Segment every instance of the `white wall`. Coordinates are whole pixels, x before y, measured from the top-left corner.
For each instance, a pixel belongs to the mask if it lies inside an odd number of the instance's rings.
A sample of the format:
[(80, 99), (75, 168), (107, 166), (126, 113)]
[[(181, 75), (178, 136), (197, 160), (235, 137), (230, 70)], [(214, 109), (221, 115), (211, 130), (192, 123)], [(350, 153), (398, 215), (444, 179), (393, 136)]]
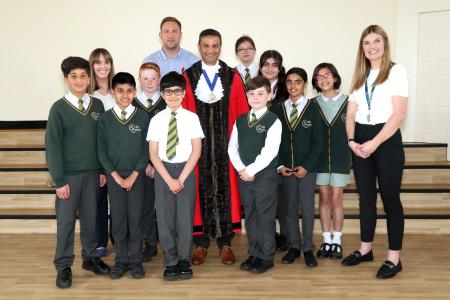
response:
[[(45, 120), (52, 103), (63, 95), (65, 90), (60, 69), (60, 61), (68, 56), (75, 55), (87, 58), (92, 49), (99, 47), (107, 48), (114, 57), (116, 70), (130, 72), (135, 75), (143, 57), (160, 47), (158, 36), (160, 20), (167, 15), (177, 16), (183, 24), (183, 47), (196, 53), (196, 47), (199, 31), (209, 27), (219, 30), (223, 36), (223, 60), (233, 67), (236, 63), (234, 52), (234, 41), (243, 34), (249, 34), (254, 38), (259, 54), (268, 49), (277, 49), (284, 55), (286, 67), (301, 66), (311, 75), (315, 65), (325, 60), (334, 63), (343, 77), (342, 91), (347, 92), (351, 79), (359, 35), (368, 24), (379, 24), (387, 30), (393, 44), (397, 46), (396, 39), (396, 0), (378, 0), (375, 6), (372, 1), (350, 0), (297, 1), (287, 0), (271, 1), (272, 4), (257, 0), (219, 2), (211, 0), (188, 1), (184, 0), (161, 1), (137, 0), (120, 1), (104, 0), (46, 0), (36, 1), (14, 0), (0, 0), (0, 27), (2, 43), (0, 50), (0, 90), (4, 92), (1, 98), (0, 120)], [(413, 63), (408, 54), (403, 51), (401, 60), (410, 70)], [(401, 9), (408, 6), (411, 1), (401, 1)], [(410, 43), (404, 37), (402, 43)], [(313, 90), (309, 84), (309, 94)]]

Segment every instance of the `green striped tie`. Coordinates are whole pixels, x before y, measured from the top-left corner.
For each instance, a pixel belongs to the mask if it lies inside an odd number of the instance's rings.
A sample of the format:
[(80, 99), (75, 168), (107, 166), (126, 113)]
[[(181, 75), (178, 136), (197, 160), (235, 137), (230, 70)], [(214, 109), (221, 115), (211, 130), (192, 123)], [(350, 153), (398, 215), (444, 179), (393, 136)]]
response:
[(250, 125), (253, 126), (257, 121), (256, 114), (254, 113), (250, 114), (252, 115), (252, 117), (250, 121)]
[(171, 117), (169, 122), (168, 133), (166, 151), (166, 155), (169, 160), (171, 160), (175, 157), (176, 153), (176, 147), (179, 143), (177, 128), (176, 112), (171, 112)]
[(245, 84), (249, 84), (248, 83), (251, 79), (251, 74), (250, 76), (249, 68), (245, 68), (246, 73), (245, 74), (244, 80)]
[(79, 99), (78, 102), (78, 108), (83, 114), (85, 111), (85, 109), (83, 104), (83, 100), (81, 99)]
[(126, 116), (127, 112), (126, 111), (122, 111), (121, 114), (121, 121), (126, 121)]
[(147, 99), (148, 103), (147, 109), (150, 110), (152, 108), (153, 104), (153, 100), (151, 99)]
[(296, 106), (298, 105), (293, 104), (292, 106), (292, 110), (290, 116), (290, 126), (293, 127), (296, 121), (298, 116), (298, 112)]

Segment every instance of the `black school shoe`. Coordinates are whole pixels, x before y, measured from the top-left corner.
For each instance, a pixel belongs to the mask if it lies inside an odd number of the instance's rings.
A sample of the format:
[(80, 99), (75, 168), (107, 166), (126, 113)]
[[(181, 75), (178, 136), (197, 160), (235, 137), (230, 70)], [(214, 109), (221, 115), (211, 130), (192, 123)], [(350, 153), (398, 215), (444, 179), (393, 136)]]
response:
[(149, 245), (148, 242), (144, 241), (143, 255), (142, 262), (148, 262), (152, 260), (152, 256), (153, 257), (157, 255), (157, 246), (155, 245)]
[(400, 259), (397, 265), (395, 265), (390, 261), (386, 260), (379, 269), (376, 275), (377, 279), (386, 279), (394, 277), (398, 273), (402, 271), (402, 265)]
[(182, 280), (187, 280), (192, 278), (193, 277), (193, 273), (191, 267), (191, 265), (189, 261), (183, 261), (183, 260), (179, 262), (178, 269), (178, 278)]
[(342, 254), (342, 246), (338, 244), (332, 244), (330, 252), (330, 257), (333, 259), (342, 259), (343, 255)]
[(99, 275), (109, 275), (110, 271), (110, 267), (99, 258), (97, 257), (87, 260), (83, 261), (82, 268), (85, 270), (91, 271), (96, 274)]
[(320, 247), (320, 248), (317, 252), (317, 257), (321, 259), (325, 258), (330, 257), (331, 251), (331, 245), (328, 243), (323, 243)]
[(293, 247), (291, 247), (287, 253), (287, 254), (283, 256), (282, 261), (283, 264), (290, 264), (294, 262), (295, 262), (296, 259), (300, 257), (300, 250), (297, 249)]
[(275, 233), (276, 249), (282, 251), (287, 251), (289, 248), (289, 242), (287, 238), (283, 235), (279, 234), (277, 232)]
[(311, 267), (316, 267), (317, 265), (317, 261), (313, 253), (313, 251), (305, 251), (304, 254), (304, 261), (306, 266)]
[(141, 279), (145, 277), (145, 271), (142, 265), (142, 263), (133, 263), (131, 264), (130, 265), (130, 272), (133, 279)]
[(354, 266), (359, 264), (362, 262), (374, 261), (374, 258), (372, 250), (371, 251), (364, 255), (363, 255), (358, 251), (353, 251), (350, 255), (343, 259), (341, 264), (344, 266)]
[(62, 288), (62, 289), (71, 287), (72, 281), (72, 275), (71, 268), (69, 267), (67, 267), (62, 270), (58, 271), (56, 281), (56, 285), (58, 288)]
[(240, 264), (240, 269), (244, 271), (249, 271), (252, 266), (256, 263), (258, 259), (257, 258), (253, 256), (249, 256), (245, 261)]
[(173, 281), (177, 279), (178, 279), (178, 267), (176, 266), (167, 266), (163, 274), (163, 279), (167, 281)]
[(114, 266), (111, 268), (110, 273), (109, 275), (111, 279), (116, 280), (114, 279), (119, 279), (127, 272), (129, 268), (129, 264), (125, 264), (116, 262)]
[(265, 272), (269, 269), (273, 267), (273, 261), (269, 260), (265, 260), (258, 258), (256, 258), (256, 262), (252, 265), (250, 266), (249, 271), (250, 272), (254, 274), (261, 274)]

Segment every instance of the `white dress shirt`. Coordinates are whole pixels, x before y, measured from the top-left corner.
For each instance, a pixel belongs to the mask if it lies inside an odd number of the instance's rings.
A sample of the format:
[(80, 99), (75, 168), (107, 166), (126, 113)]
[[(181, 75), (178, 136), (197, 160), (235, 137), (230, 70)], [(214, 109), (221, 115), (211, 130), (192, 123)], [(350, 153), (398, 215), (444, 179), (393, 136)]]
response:
[[(243, 163), (239, 155), (238, 132), (236, 124), (234, 123), (228, 147), (228, 153), (232, 164), (237, 171), (245, 169), (249, 176), (253, 176), (268, 166), (277, 155), (279, 150), (279, 147), (281, 142), (282, 126), (281, 122), (277, 119), (268, 130), (264, 146), (261, 150), (261, 153), (256, 157), (254, 162), (246, 166)], [(250, 121), (253, 112), (255, 113), (257, 120), (265, 114), (267, 110), (267, 106), (255, 112), (252, 109), (249, 113)]]
[(305, 107), (308, 101), (308, 100), (303, 94), (297, 101), (293, 103), (291, 99), (290, 98), (285, 101), (284, 104), (285, 106), (288, 119), (289, 119), (293, 108), (293, 104), (295, 104), (298, 106), (296, 106), (298, 113), (297, 118), (298, 118)]
[(144, 91), (142, 91), (136, 98), (144, 107), (148, 108), (148, 99), (151, 99), (152, 101), (152, 105), (155, 105), (158, 100), (159, 100), (160, 96), (160, 92), (158, 91), (150, 98), (146, 95)]
[[(136, 108), (131, 104), (127, 107), (126, 107), (124, 111), (126, 112), (125, 119), (127, 120), (132, 116), (135, 111)], [(115, 113), (120, 120), (122, 116), (122, 109), (116, 104), (113, 108), (113, 109)]]
[[(65, 99), (76, 108), (78, 109), (79, 107), (78, 101), (80, 100), (69, 91), (65, 96)], [(89, 95), (86, 92), (81, 99), (83, 102), (83, 106), (85, 109), (86, 110), (89, 108), (91, 99)]]
[(204, 138), (204, 136), (198, 116), (196, 114), (181, 107), (176, 110), (177, 131), (179, 143), (176, 147), (176, 156), (171, 161), (167, 157), (166, 152), (168, 129), (172, 111), (168, 106), (166, 108), (154, 116), (150, 122), (147, 137), (147, 141), (152, 142), (150, 141), (158, 142), (158, 152), (159, 158), (163, 161), (171, 163), (177, 163), (186, 162), (189, 158), (192, 152), (192, 139)]
[(245, 77), (246, 73), (245, 69), (247, 68), (249, 69), (250, 77), (253, 78), (257, 76), (258, 74), (259, 69), (258, 65), (254, 62), (253, 62), (247, 67), (241, 63), (242, 64), (237, 65), (236, 68), (240, 74), (242, 79), (245, 81)]

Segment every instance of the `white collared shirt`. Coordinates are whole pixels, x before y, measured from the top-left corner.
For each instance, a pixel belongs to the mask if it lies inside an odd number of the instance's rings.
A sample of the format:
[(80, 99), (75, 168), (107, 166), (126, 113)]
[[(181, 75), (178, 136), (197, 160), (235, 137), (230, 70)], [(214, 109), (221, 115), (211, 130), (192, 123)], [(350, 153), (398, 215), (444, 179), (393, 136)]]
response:
[(250, 77), (253, 78), (257, 76), (258, 74), (259, 69), (258, 65), (254, 62), (253, 61), (250, 65), (250, 66), (247, 67), (241, 63), (242, 64), (237, 65), (236, 68), (244, 81), (245, 81), (245, 77), (246, 73), (245, 69), (247, 68), (249, 69)]
[[(364, 84), (350, 95), (348, 100), (353, 102), (357, 105), (357, 109), (355, 117), (355, 121), (360, 124), (368, 124), (373, 125), (387, 122), (387, 121), (393, 113), (393, 108), (392, 97), (395, 96), (408, 97), (408, 82), (406, 70), (402, 65), (395, 64), (391, 69), (388, 77), (386, 81), (376, 86), (373, 92), (373, 96), (371, 100), (370, 121), (366, 120), (369, 113), (365, 92), (365, 86)], [(370, 93), (373, 82), (375, 81), (379, 73), (379, 70), (370, 70), (368, 80), (368, 92)]]
[(138, 101), (145, 107), (147, 108), (148, 106), (148, 99), (152, 99), (152, 105), (153, 105), (157, 102), (160, 97), (160, 92), (158, 91), (150, 98), (146, 95), (144, 91), (142, 91), (137, 97)]
[[(199, 100), (205, 103), (214, 103), (220, 101), (224, 95), (223, 92), (224, 90), (221, 81), (220, 77), (218, 78), (215, 86), (212, 92), (210, 88), (203, 74), (202, 74), (196, 87), (195, 94)], [(217, 61), (216, 65), (212, 66), (207, 65), (202, 62), (202, 66), (211, 82), (212, 83), (216, 74), (218, 73), (220, 68), (219, 61)], [(214, 98), (210, 98), (212, 93), (214, 94)]]
[[(125, 119), (128, 120), (128, 119), (134, 112), (136, 108), (131, 104), (124, 110), (126, 112)], [(123, 117), (122, 116), (122, 110), (116, 103), (115, 106), (113, 108), (114, 111), (119, 118)]]
[[(254, 162), (246, 166), (243, 163), (239, 155), (238, 132), (236, 124), (234, 123), (228, 147), (228, 153), (232, 164), (237, 171), (245, 169), (249, 176), (253, 176), (268, 166), (276, 156), (278, 154), (279, 148), (281, 142), (282, 126), (281, 122), (277, 119), (268, 130), (264, 146), (261, 150), (261, 153), (256, 157)], [(267, 106), (255, 112), (252, 110), (249, 113), (249, 119), (252, 120), (252, 113), (254, 112), (257, 119), (264, 115), (267, 111)]]
[(177, 131), (179, 143), (176, 147), (176, 156), (171, 161), (167, 157), (166, 152), (168, 129), (172, 111), (168, 106), (166, 108), (154, 116), (151, 121), (148, 128), (147, 141), (152, 142), (158, 142), (158, 152), (159, 158), (163, 161), (171, 163), (177, 163), (186, 162), (189, 158), (192, 152), (192, 139), (204, 138), (204, 134), (198, 117), (196, 114), (181, 107), (176, 110)]
[[(65, 99), (70, 103), (77, 108), (79, 107), (78, 101), (80, 100), (69, 91), (65, 96)], [(86, 92), (81, 99), (83, 102), (83, 107), (87, 110), (89, 107), (91, 99), (89, 95)]]
[(340, 91), (335, 97), (331, 98), (327, 98), (322, 92), (318, 94), (320, 95), (320, 96), (324, 102), (326, 102), (330, 100), (334, 101), (334, 102), (338, 100), (342, 95), (342, 94)]
[[(298, 112), (297, 118), (298, 118), (306, 105), (308, 101), (308, 100), (303, 94), (294, 104), (298, 105), (296, 107), (296, 108)], [(293, 103), (291, 99), (289, 97), (284, 103), (286, 110), (288, 118), (289, 118), (293, 108)]]
[(109, 109), (113, 108), (116, 103), (115, 98), (112, 94), (108, 93), (107, 95), (102, 95), (97, 89), (95, 92), (94, 90), (93, 97), (94, 97), (100, 100), (103, 104), (105, 111), (109, 110)]

